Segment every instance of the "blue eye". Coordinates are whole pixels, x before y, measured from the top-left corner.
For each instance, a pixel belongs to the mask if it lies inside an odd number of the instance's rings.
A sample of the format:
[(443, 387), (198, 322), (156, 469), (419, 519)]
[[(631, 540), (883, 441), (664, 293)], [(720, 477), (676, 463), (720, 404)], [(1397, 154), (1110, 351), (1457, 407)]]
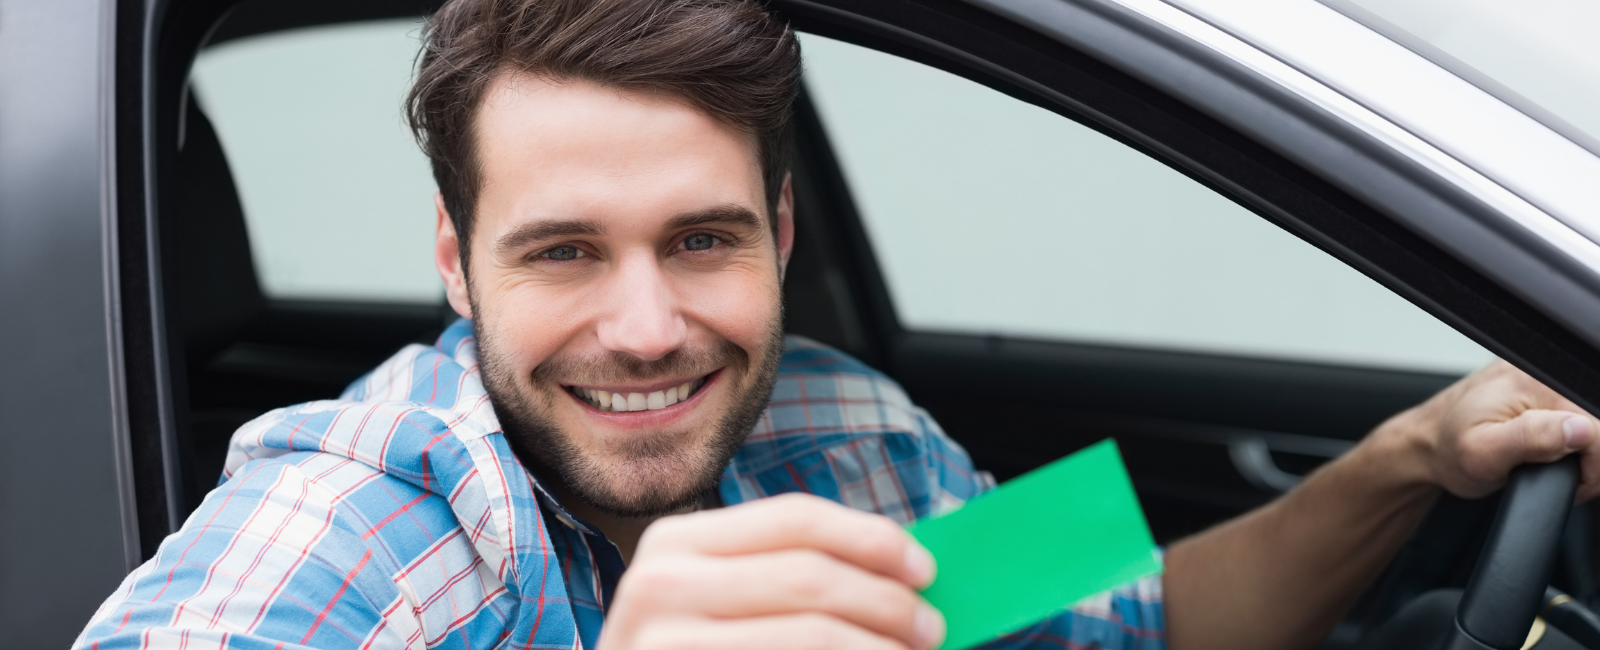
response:
[(697, 251), (710, 249), (717, 243), (718, 239), (712, 235), (704, 234), (699, 234), (688, 237), (684, 240), (683, 245), (686, 250)]
[(568, 261), (576, 258), (582, 255), (582, 251), (573, 246), (559, 246), (543, 252), (542, 256), (549, 260), (558, 261)]

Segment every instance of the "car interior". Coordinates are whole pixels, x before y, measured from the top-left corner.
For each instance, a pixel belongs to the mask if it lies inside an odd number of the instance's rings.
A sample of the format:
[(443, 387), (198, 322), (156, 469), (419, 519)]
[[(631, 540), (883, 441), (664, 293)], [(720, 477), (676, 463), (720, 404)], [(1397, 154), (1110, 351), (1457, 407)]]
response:
[[(1386, 350), (1417, 350), (1458, 333), (1281, 227), (1280, 221), (1232, 189), (1192, 173), (1174, 153), (1222, 136), (1179, 127), (1204, 120), (1133, 84), (1119, 90), (1166, 112), (1123, 120), (1169, 121), (1170, 150), (1160, 150), (1107, 127), (1108, 86), (1091, 78), (1062, 81), (1080, 92), (1083, 111), (1065, 111), (1012, 79), (935, 46), (838, 22), (806, 2), (777, 4), (818, 55), (795, 113), (796, 245), (784, 286), (788, 331), (847, 351), (894, 378), (971, 455), (976, 466), (1004, 481), (1107, 437), (1117, 441), (1158, 544), (1170, 543), (1268, 502), (1391, 416), (1450, 384), (1490, 354), (1467, 342), (1433, 358), (1309, 352), (1307, 346), (1365, 326)], [(322, 3), (309, 0), (244, 0), (223, 10), (194, 11), (181, 35), (163, 43), (173, 100), (161, 104), (174, 146), (157, 161), (160, 277), (152, 280), (154, 319), (165, 319), (167, 335), (142, 362), (155, 391), (170, 390), (171, 412), (135, 413), (136, 466), (162, 468), (136, 478), (144, 557), (217, 485), (229, 437), (240, 425), (276, 407), (330, 397), (407, 343), (429, 343), (457, 316), (425, 283), (408, 293), (281, 290), (272, 272), (284, 249), (263, 249), (270, 215), (252, 214), (251, 174), (265, 174), (228, 135), (257, 127), (223, 110), (229, 101), (206, 79), (232, 69), (206, 59), (285, 37), (417, 20), (437, 3), (425, 0)], [(1116, 257), (1169, 244), (1181, 259), (1212, 240), (1159, 243), (1164, 222), (1139, 227), (1143, 243), (1089, 241), (1085, 246), (1106, 249), (1109, 279), (1079, 275), (1021, 243), (1030, 231), (995, 216), (959, 213), (951, 240), (935, 242), (913, 226), (941, 224), (926, 210), (894, 198), (930, 191), (914, 182), (882, 192), (870, 181), (899, 182), (888, 172), (864, 172), (898, 141), (874, 141), (890, 122), (850, 121), (847, 92), (851, 81), (828, 81), (828, 59), (861, 50), (968, 85), (1002, 103), (1143, 162), (1250, 219), (1264, 241), (1315, 261), (1283, 261), (1269, 255), (1252, 260), (1223, 233), (1213, 254), (1191, 258), (1233, 272), (1183, 280), (1272, 312), (1340, 308), (1346, 285), (1384, 293), (1410, 321), (1334, 324), (1274, 353), (1267, 335), (1228, 329), (1250, 315), (1223, 314), (1214, 341), (1183, 339), (1209, 316), (1180, 317), (1139, 307)], [(1424, 591), (1466, 584), (1495, 513), (1496, 497), (1469, 502), (1444, 495), (1391, 566), (1322, 647), (1346, 648)], [(1597, 595), (1592, 508), (1582, 507), (1566, 523), (1553, 585), (1587, 604)], [(1042, 159), (1009, 151), (951, 153), (954, 178), (1006, 164), (1010, 182), (1049, 205), (1073, 205), (1073, 188), (1026, 172)], [(987, 58), (1018, 68), (1066, 59), (1109, 80), (1120, 74), (1054, 45), (985, 45), (983, 19), (945, 26), (945, 42), (992, 49)], [(1299, 282), (1294, 270), (1332, 263), (1345, 284), (1299, 289), (1315, 299), (1303, 306), (1252, 282)], [(1085, 325), (1048, 329), (1060, 313), (1122, 309), (1178, 333), (1117, 336), (1131, 327), (1113, 316)], [(980, 127), (936, 122), (942, 108), (912, 102), (909, 114), (885, 118), (933, 125), (903, 137)], [(1005, 276), (968, 268), (1011, 264), (1009, 249), (1033, 260), (1011, 290)], [(915, 285), (935, 265), (974, 278), (971, 287)], [(1030, 323), (1008, 325), (1009, 307), (988, 308), (986, 300), (1035, 301)], [(1151, 270), (1150, 284), (1177, 283), (1175, 266), (1133, 261)], [(1103, 281), (1104, 306), (1062, 287)], [(1139, 203), (1136, 188), (1106, 199), (1110, 205)], [(297, 100), (314, 107), (341, 99), (310, 94)], [(432, 221), (430, 202), (404, 217)], [(904, 251), (920, 248), (932, 258), (911, 260)], [(967, 192), (1000, 191), (976, 180)], [(1293, 327), (1266, 315), (1263, 327)], [(1282, 172), (1303, 187), (1316, 183)], [(363, 255), (396, 256), (381, 249)]]

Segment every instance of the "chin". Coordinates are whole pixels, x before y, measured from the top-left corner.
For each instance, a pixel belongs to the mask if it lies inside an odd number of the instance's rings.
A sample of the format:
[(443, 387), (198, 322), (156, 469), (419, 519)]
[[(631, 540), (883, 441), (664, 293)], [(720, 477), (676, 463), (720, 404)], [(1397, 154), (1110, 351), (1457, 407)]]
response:
[(652, 517), (685, 510), (700, 502), (707, 491), (715, 488), (724, 468), (731, 457), (732, 453), (722, 454), (725, 445), (700, 444), (688, 449), (680, 448), (669, 454), (647, 457), (604, 457), (600, 459), (585, 459), (581, 466), (568, 468), (563, 479), (569, 491), (589, 505), (610, 515), (624, 517)]

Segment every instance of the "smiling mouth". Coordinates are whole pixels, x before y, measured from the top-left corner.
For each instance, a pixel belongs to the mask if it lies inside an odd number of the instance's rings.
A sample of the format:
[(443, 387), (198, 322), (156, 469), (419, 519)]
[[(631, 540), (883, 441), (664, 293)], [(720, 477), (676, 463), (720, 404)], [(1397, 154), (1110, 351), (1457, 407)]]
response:
[(631, 412), (663, 409), (688, 399), (698, 392), (708, 379), (708, 375), (665, 389), (647, 393), (633, 392), (626, 393), (587, 388), (578, 386), (570, 386), (566, 389), (576, 397), (603, 412)]

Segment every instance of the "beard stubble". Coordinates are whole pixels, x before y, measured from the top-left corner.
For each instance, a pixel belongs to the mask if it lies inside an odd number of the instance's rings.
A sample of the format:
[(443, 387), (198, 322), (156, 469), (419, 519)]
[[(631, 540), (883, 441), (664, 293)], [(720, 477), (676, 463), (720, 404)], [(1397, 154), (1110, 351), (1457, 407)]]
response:
[[(764, 411), (771, 396), (783, 347), (782, 312), (776, 314), (758, 359), (724, 338), (707, 350), (677, 349), (654, 361), (645, 361), (618, 351), (587, 358), (551, 358), (528, 374), (527, 381), (520, 381), (504, 350), (477, 321), (473, 322), (485, 388), (512, 450), (535, 475), (559, 482), (569, 493), (604, 514), (630, 518), (663, 516), (692, 506), (711, 490)], [(594, 450), (586, 449), (552, 417), (556, 399), (568, 399), (556, 379), (575, 385), (619, 383), (690, 375), (701, 376), (723, 367), (722, 381), (730, 382), (733, 400), (709, 433), (688, 429), (647, 432)]]

